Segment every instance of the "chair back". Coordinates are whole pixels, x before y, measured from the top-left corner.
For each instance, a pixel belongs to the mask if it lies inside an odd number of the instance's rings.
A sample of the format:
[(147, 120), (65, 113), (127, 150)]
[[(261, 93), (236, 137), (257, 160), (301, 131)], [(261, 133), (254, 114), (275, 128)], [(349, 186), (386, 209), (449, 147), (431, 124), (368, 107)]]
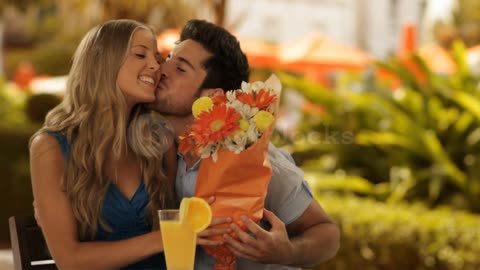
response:
[(9, 224), (10, 236), (13, 256), (14, 270), (44, 270), (57, 269), (55, 264), (48, 250), (43, 234), (34, 217), (34, 216), (29, 215), (27, 216), (13, 216), (9, 218)]

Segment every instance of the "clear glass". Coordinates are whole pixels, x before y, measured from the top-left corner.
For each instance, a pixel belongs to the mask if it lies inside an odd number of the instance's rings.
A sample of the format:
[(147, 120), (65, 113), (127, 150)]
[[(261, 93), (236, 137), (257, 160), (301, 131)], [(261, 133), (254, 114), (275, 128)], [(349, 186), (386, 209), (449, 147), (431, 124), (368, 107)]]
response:
[(168, 270), (194, 270), (194, 263), (196, 243), (196, 235), (192, 228), (189, 225), (180, 223), (179, 210), (168, 209), (166, 210), (159, 210), (158, 213), (165, 256)]

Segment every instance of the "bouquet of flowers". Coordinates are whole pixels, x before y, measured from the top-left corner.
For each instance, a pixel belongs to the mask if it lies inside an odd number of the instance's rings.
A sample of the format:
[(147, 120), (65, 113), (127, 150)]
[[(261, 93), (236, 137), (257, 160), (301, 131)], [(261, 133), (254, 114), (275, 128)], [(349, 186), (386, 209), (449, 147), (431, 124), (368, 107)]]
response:
[[(278, 108), (281, 89), (281, 83), (276, 75), (272, 75), (264, 82), (242, 83), (241, 89), (227, 91), (226, 94), (213, 97), (202, 97), (195, 101), (192, 107), (192, 112), (195, 119), (189, 130), (180, 137), (179, 151), (184, 154), (190, 151), (195, 151), (202, 159), (198, 173), (195, 196), (200, 197), (216, 196), (215, 202), (211, 206), (214, 217), (225, 216), (232, 216), (234, 222), (241, 227), (245, 228), (239, 217), (245, 215), (257, 222), (262, 218), (265, 198), (271, 175), (271, 168), (267, 157), (269, 140), (273, 127)], [(205, 247), (206, 251), (216, 259), (215, 269), (236, 269), (234, 254), (224, 246)], [(228, 226), (224, 224), (216, 227)]]

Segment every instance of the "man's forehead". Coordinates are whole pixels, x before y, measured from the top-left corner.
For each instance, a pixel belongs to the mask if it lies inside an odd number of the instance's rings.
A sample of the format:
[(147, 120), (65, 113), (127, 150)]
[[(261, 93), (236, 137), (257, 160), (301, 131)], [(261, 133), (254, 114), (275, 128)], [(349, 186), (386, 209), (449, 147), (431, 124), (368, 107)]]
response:
[(185, 58), (193, 64), (199, 64), (203, 61), (207, 59), (211, 54), (198, 42), (191, 40), (185, 40), (177, 44), (176, 44), (171, 53), (171, 56), (175, 56)]

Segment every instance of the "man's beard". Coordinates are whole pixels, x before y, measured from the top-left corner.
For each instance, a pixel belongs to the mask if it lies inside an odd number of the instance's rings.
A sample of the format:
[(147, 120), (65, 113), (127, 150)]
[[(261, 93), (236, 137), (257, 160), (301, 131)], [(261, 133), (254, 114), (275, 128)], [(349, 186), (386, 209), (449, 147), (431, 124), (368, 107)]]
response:
[(157, 112), (166, 116), (170, 116), (179, 117), (179, 118), (192, 115), (192, 113), (191, 104), (175, 105), (171, 104), (169, 101), (163, 100), (165, 101), (157, 101), (153, 104), (149, 105), (150, 108)]
[(162, 99), (157, 96), (157, 100), (149, 105), (148, 107), (153, 110), (165, 116), (169, 116), (178, 118), (182, 118), (192, 116), (192, 108), (193, 102), (199, 98), (203, 89), (199, 87), (189, 102), (185, 102), (182, 104), (174, 104), (167, 98)]

